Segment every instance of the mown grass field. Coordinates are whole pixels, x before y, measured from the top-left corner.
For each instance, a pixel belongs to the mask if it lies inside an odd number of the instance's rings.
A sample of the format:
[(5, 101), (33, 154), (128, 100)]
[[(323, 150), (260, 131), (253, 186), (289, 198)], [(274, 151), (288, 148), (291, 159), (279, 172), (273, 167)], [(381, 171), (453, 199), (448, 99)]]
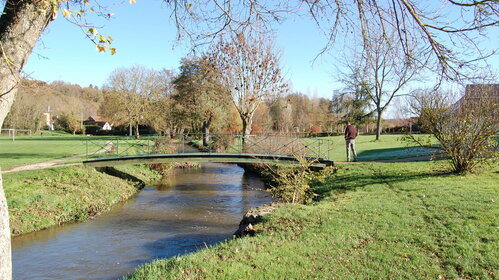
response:
[(84, 140), (86, 136), (75, 136), (68, 134), (67, 135), (49, 136), (48, 135), (42, 136), (35, 135), (31, 137), (27, 136), (18, 136), (13, 142), (11, 138), (5, 136), (0, 137), (0, 166), (3, 170), (18, 166), (43, 162), (84, 153), (85, 153), (86, 149)]
[[(45, 131), (42, 136), (40, 132), (32, 136), (17, 136), (14, 141), (5, 135), (0, 136), (0, 167), (5, 170), (15, 167), (49, 161), (82, 154), (82, 158), (66, 160), (65, 163), (80, 162), (88, 157), (90, 158), (116, 156), (119, 152), (120, 155), (131, 155), (144, 153), (152, 143), (147, 137), (137, 140), (132, 137), (108, 136), (95, 136), (73, 135), (61, 132), (49, 132)], [(109, 142), (113, 142), (113, 146), (107, 153), (94, 153), (105, 148)]]
[(314, 189), (321, 197), (320, 201), (310, 205), (283, 205), (263, 223), (256, 226), (258, 235), (229, 241), (193, 254), (166, 260), (159, 260), (138, 269), (129, 279), (499, 279), (499, 169), (497, 165), (479, 174), (457, 175), (449, 174), (446, 163), (438, 162), (365, 163), (339, 166), (336, 174), (329, 176), (325, 182), (315, 185)]
[[(403, 135), (381, 135), (380, 140), (376, 141), (374, 135), (359, 135), (356, 139), (356, 147), (359, 161), (371, 161), (391, 159), (396, 159), (409, 158), (430, 155), (435, 151), (432, 149), (419, 147), (401, 140)], [(333, 136), (331, 137), (325, 137), (320, 139), (333, 140), (333, 145), (329, 154), (329, 158), (334, 161), (346, 161), (346, 150), (344, 136)], [(432, 144), (437, 144), (436, 139), (432, 139)], [(428, 138), (428, 135), (420, 135), (420, 137)]]

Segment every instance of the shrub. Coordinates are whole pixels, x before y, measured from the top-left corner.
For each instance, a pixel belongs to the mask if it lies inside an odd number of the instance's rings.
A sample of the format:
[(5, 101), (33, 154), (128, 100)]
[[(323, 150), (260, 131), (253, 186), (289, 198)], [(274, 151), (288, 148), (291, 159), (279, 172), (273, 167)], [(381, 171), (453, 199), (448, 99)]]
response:
[(55, 126), (56, 130), (61, 130), (74, 134), (77, 132), (81, 131), (81, 123), (79, 119), (73, 115), (66, 113), (64, 113), (57, 117), (57, 118), (55, 122)]
[[(441, 144), (440, 149), (448, 156), (454, 172), (459, 173), (473, 171), (477, 165), (487, 160), (497, 158), (498, 154), (497, 148), (499, 143), (493, 138), (499, 131), (499, 95), (493, 92), (493, 87), (469, 87), (463, 98), (454, 104), (450, 103), (450, 95), (435, 91), (422, 92), (416, 95), (411, 108), (420, 116), (419, 121), (422, 128), (432, 133)], [(413, 136), (409, 136), (414, 141), (420, 141)]]
[(252, 134), (261, 134), (263, 132), (263, 128), (262, 126), (257, 124), (253, 124), (251, 130)]
[(97, 135), (99, 132), (101, 128), (99, 127), (101, 126), (95, 125), (86, 125), (85, 128), (85, 132), (86, 134)]
[(310, 133), (311, 135), (315, 135), (321, 133), (322, 133), (322, 129), (318, 126), (316, 125), (312, 125), (310, 128)]
[(273, 196), (287, 203), (309, 203), (316, 195), (312, 190), (311, 185), (324, 179), (325, 175), (335, 170), (329, 167), (320, 172), (315, 172), (311, 170), (311, 162), (304, 158), (296, 157), (300, 164), (298, 167), (286, 168), (278, 168), (270, 169), (271, 176), (275, 186), (269, 189)]

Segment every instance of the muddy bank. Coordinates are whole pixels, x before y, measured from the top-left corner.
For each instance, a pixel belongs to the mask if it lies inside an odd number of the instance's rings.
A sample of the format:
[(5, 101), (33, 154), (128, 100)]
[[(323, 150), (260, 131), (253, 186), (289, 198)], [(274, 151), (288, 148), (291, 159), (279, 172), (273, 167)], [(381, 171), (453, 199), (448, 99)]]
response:
[(233, 236), (238, 238), (246, 236), (246, 235), (253, 236), (257, 233), (254, 229), (253, 226), (264, 221), (268, 216), (272, 214), (280, 204), (278, 203), (270, 203), (253, 208), (246, 212), (239, 224), (238, 231), (234, 232)]

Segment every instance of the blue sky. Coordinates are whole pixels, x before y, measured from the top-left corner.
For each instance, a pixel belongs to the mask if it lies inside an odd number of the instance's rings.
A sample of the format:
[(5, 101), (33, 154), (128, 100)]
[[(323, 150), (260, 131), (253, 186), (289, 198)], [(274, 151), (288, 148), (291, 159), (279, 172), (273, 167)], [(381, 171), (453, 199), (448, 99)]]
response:
[[(105, 22), (104, 28), (98, 28), (106, 35), (111, 35), (115, 40), (113, 44), (118, 53), (112, 57), (109, 53), (99, 53), (78, 27), (67, 22), (61, 15), (53, 22), (49, 26), (23, 70), (32, 78), (49, 82), (59, 80), (84, 86), (91, 84), (101, 86), (106, 82), (109, 75), (115, 68), (142, 65), (156, 69), (177, 69), (181, 58), (187, 55), (190, 49), (188, 45), (176, 42), (176, 31), (173, 23), (170, 19), (170, 12), (162, 1), (139, 0), (133, 5), (121, 4), (110, 7), (109, 11), (114, 13), (114, 18)], [(334, 90), (341, 89), (342, 85), (336, 81), (336, 72), (340, 63), (334, 60), (333, 55), (324, 55), (312, 64), (313, 60), (325, 44), (325, 37), (310, 20), (296, 18), (276, 27), (276, 46), (282, 53), (282, 65), (286, 78), (290, 80), (294, 91), (301, 92), (309, 95), (330, 98)], [(492, 33), (490, 41), (483, 44), (498, 44), (498, 35)], [(490, 62), (498, 71), (499, 59), (497, 54)], [(335, 53), (343, 52), (343, 47), (336, 47)]]
[[(142, 65), (156, 69), (166, 68), (171, 69), (178, 68), (180, 59), (189, 53), (189, 45), (176, 43), (176, 30), (169, 17), (170, 11), (159, 1), (139, 1), (132, 5), (125, 4), (111, 7), (110, 11), (114, 13), (114, 18), (106, 22), (104, 28), (100, 29), (105, 35), (111, 35), (114, 39), (113, 45), (117, 50), (117, 54), (112, 56), (108, 53), (99, 53), (78, 27), (67, 22), (61, 15), (50, 25), (25, 66), (24, 72), (32, 78), (49, 82), (57, 80), (88, 86), (90, 84), (101, 86), (106, 82), (109, 75), (115, 68), (136, 65)], [(312, 22), (303, 20), (299, 21), (289, 21), (277, 27), (276, 45), (282, 52), (282, 66), (287, 78), (291, 81), (294, 90), (314, 96), (331, 97), (333, 89), (338, 89), (341, 85), (335, 84), (334, 67), (325, 57), (318, 60), (312, 65), (312, 61), (325, 43), (324, 39)]]

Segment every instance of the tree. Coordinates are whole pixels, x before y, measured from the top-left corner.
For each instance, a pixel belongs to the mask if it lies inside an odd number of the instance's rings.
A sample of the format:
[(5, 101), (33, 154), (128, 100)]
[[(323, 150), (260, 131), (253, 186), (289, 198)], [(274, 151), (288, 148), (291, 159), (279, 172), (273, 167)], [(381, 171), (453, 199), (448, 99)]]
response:
[(227, 118), (229, 110), (230, 98), (230, 92), (220, 83), (221, 77), (217, 69), (212, 64), (207, 57), (202, 57), (191, 59), (183, 58), (179, 76), (174, 81), (176, 92), (172, 97), (177, 104), (182, 105), (184, 112), (185, 119), (202, 125), (203, 145), (207, 146), (209, 142), (209, 133), (213, 123)]
[(75, 135), (77, 131), (81, 129), (81, 120), (80, 120), (78, 115), (64, 113), (60, 115), (59, 115), (56, 120), (56, 125), (57, 129), (63, 130), (72, 134)]
[(330, 109), (330, 101), (325, 98), (312, 98), (312, 109), (310, 113), (312, 125), (313, 124), (320, 127), (322, 131), (328, 130), (333, 125), (334, 119), (332, 112)]
[[(269, 28), (273, 22), (282, 20), (292, 13), (305, 7), (306, 12), (326, 34), (329, 41), (322, 52), (326, 52), (333, 46), (339, 34), (348, 34), (361, 39), (364, 45), (368, 45), (370, 39), (367, 35), (367, 30), (375, 26), (383, 37), (387, 37), (395, 26), (396, 36), (391, 44), (402, 48), (404, 56), (415, 57), (410, 41), (414, 38), (419, 38), (418, 45), (424, 48), (424, 53), (432, 57), (432, 63), (443, 77), (455, 80), (469, 77), (496, 48), (491, 49), (479, 43), (488, 36), (487, 31), (499, 26), (499, 12), (497, 0), (471, 1), (473, 0), (449, 1), (427, 5), (424, 1), (406, 0), (380, 1), (351, 1), (341, 0), (309, 1), (287, 1), (281, 0), (268, 2), (256, 0), (230, 1), (174, 0), (165, 2), (170, 6), (174, 20), (178, 30), (178, 38), (188, 38), (196, 45), (212, 42), (216, 37), (221, 36), (228, 30), (241, 32), (254, 26)], [(0, 127), (14, 99), (20, 73), (42, 31), (57, 15), (60, 3), (64, 5), (63, 14), (67, 19), (82, 26), (87, 37), (92, 40), (100, 51), (108, 49), (114, 53), (115, 49), (109, 48), (111, 39), (102, 35), (86, 21), (85, 13), (95, 13), (109, 19), (109, 12), (96, 1), (28, 0), (6, 0), (0, 20), (0, 40), (1, 44), (0, 77), (1, 90), (0, 115)], [(342, 30), (350, 32), (338, 32)]]
[(283, 133), (287, 133), (291, 131), (293, 127), (292, 116), (293, 108), (291, 102), (292, 101), (285, 96), (277, 98), (271, 102), (270, 109), (270, 114), (273, 120), (273, 130)]
[(294, 132), (307, 132), (310, 128), (312, 124), (311, 114), (310, 114), (313, 109), (312, 103), (309, 97), (303, 94), (299, 93), (295, 93), (287, 96), (290, 101), (292, 108), (292, 112), (293, 126), (297, 131)]
[(109, 88), (111, 91), (106, 95), (105, 103), (102, 104), (100, 111), (106, 117), (119, 124), (125, 124), (129, 125), (131, 134), (132, 128), (135, 128), (135, 136), (139, 138), (139, 124), (146, 123), (152, 101), (154, 96), (158, 96), (158, 92), (164, 91), (163, 85), (160, 81), (161, 77), (157, 71), (146, 68), (142, 66), (135, 66), (128, 68), (119, 68), (112, 72), (109, 78)]
[(362, 83), (353, 85), (353, 91), (350, 89), (334, 94), (331, 100), (330, 105), (332, 112), (338, 116), (342, 123), (349, 121), (358, 125), (363, 125), (370, 121), (372, 115), (369, 94), (370, 87), (363, 82)]
[[(414, 113), (418, 114), (421, 128), (432, 133), (440, 143), (440, 149), (448, 156), (454, 172), (459, 173), (473, 171), (477, 165), (490, 159), (498, 157), (498, 141), (493, 137), (499, 133), (499, 85), (468, 85), (465, 94), (458, 102), (452, 103), (450, 94), (432, 90), (425, 90), (415, 93), (411, 107)], [(415, 135), (407, 135), (408, 139), (421, 143)]]
[[(382, 115), (395, 97), (400, 96), (402, 89), (427, 65), (427, 61), (404, 56), (401, 48), (397, 49), (392, 44), (394, 36), (393, 34), (389, 37), (382, 37), (386, 35), (379, 35), (375, 28), (366, 32), (370, 39), (368, 44), (361, 50), (356, 53), (357, 59), (352, 62), (347, 62), (349, 72), (343, 80), (349, 88), (360, 91), (368, 97), (373, 104), (376, 115), (376, 140), (379, 140), (382, 128), (381, 125)], [(411, 48), (417, 58), (421, 54), (417, 48)]]
[[(488, 32), (492, 34), (499, 25), (499, 3), (495, 0), (459, 0), (435, 1), (430, 4), (422, 0), (359, 1), (339, 0), (307, 1), (301, 0), (289, 1), (281, 0), (271, 1), (253, 0), (231, 1), (178, 0), (169, 2), (173, 10), (173, 17), (177, 26), (179, 38), (186, 37), (196, 44), (208, 43), (228, 30), (240, 32), (253, 26), (271, 28), (273, 22), (288, 18), (297, 13), (301, 16), (310, 16), (329, 39), (321, 53), (325, 53), (333, 48), (341, 35), (345, 36), (347, 42), (359, 43), (365, 47), (373, 43), (367, 32), (374, 28), (379, 31), (379, 35), (386, 38), (395, 32), (395, 36), (389, 45), (402, 49), (402, 56), (414, 59), (430, 60), (428, 67), (435, 71), (443, 79), (458, 81), (473, 77), (477, 69), (488, 66), (484, 60), (495, 52), (497, 46), (488, 47), (480, 42), (487, 40)], [(422, 49), (423, 56), (418, 57), (414, 54), (415, 49)], [(417, 38), (417, 46), (411, 43)]]
[(222, 84), (230, 90), (234, 104), (238, 111), (243, 124), (243, 139), (250, 135), (253, 118), (255, 111), (262, 100), (267, 97), (280, 94), (287, 90), (287, 86), (281, 73), (278, 56), (274, 54), (272, 46), (269, 42), (268, 38), (248, 36), (240, 33), (230, 38), (230, 41), (221, 41), (215, 48), (213, 54), (213, 59), (219, 72), (220, 70)]
[(29, 129), (36, 131), (44, 125), (42, 117), (46, 109), (43, 103), (31, 89), (30, 86), (26, 85), (26, 81), (23, 81), (16, 99), (12, 106), (10, 111), (6, 118), (4, 123), (6, 127), (16, 128), (23, 129)]
[(156, 91), (154, 96), (152, 97), (153, 101), (149, 110), (149, 115), (147, 118), (148, 124), (158, 132), (164, 134), (169, 133), (173, 135), (175, 129), (179, 124), (177, 119), (174, 113), (172, 97), (175, 91), (173, 83), (177, 75), (174, 70), (163, 69), (159, 73), (158, 82), (161, 86), (161, 90)]
[[(473, 1), (469, 0), (449, 0), (446, 4), (457, 11), (457, 21), (441, 18), (449, 11), (435, 5), (428, 5), (410, 0), (393, 0), (382, 3), (378, 1), (356, 1), (336, 0), (314, 1), (271, 1), (245, 0), (238, 2), (233, 1), (173, 0), (165, 2), (171, 7), (180, 38), (185, 34), (195, 42), (201, 43), (208, 41), (228, 30), (239, 30), (239, 32), (255, 23), (261, 26), (280, 19), (288, 13), (304, 5), (319, 25), (326, 24), (325, 30), (330, 41), (325, 50), (335, 42), (339, 29), (354, 30), (363, 35), (367, 29), (375, 24), (380, 26), (383, 34), (387, 34), (385, 27), (396, 26), (398, 37), (393, 43), (402, 46), (406, 57), (413, 57), (412, 50), (406, 43), (409, 37), (423, 37), (421, 42), (428, 54), (432, 56), (441, 76), (456, 80), (466, 75), (465, 69), (469, 69), (491, 53), (486, 52), (477, 37), (486, 35), (486, 30), (499, 25), (499, 11), (496, 0)], [(0, 128), (11, 107), (16, 94), (19, 75), (36, 42), (45, 28), (57, 14), (61, 0), (6, 0), (0, 22)], [(79, 23), (87, 11), (97, 11), (101, 9), (90, 9), (89, 1), (64, 1), (65, 7), (63, 15), (74, 18)], [(89, 28), (87, 34), (100, 51), (106, 50), (111, 40), (97, 33), (94, 28)], [(6, 208), (0, 210), (0, 217), (5, 218), (7, 214)], [(69, 9), (71, 4), (79, 6), (73, 12)], [(366, 36), (362, 36), (365, 46), (369, 40)], [(8, 279), (12, 276), (7, 274), (1, 277)], [(8, 245), (0, 243), (0, 248)], [(201, 27), (197, 23), (204, 22)], [(114, 49), (109, 49), (114, 54)]]

